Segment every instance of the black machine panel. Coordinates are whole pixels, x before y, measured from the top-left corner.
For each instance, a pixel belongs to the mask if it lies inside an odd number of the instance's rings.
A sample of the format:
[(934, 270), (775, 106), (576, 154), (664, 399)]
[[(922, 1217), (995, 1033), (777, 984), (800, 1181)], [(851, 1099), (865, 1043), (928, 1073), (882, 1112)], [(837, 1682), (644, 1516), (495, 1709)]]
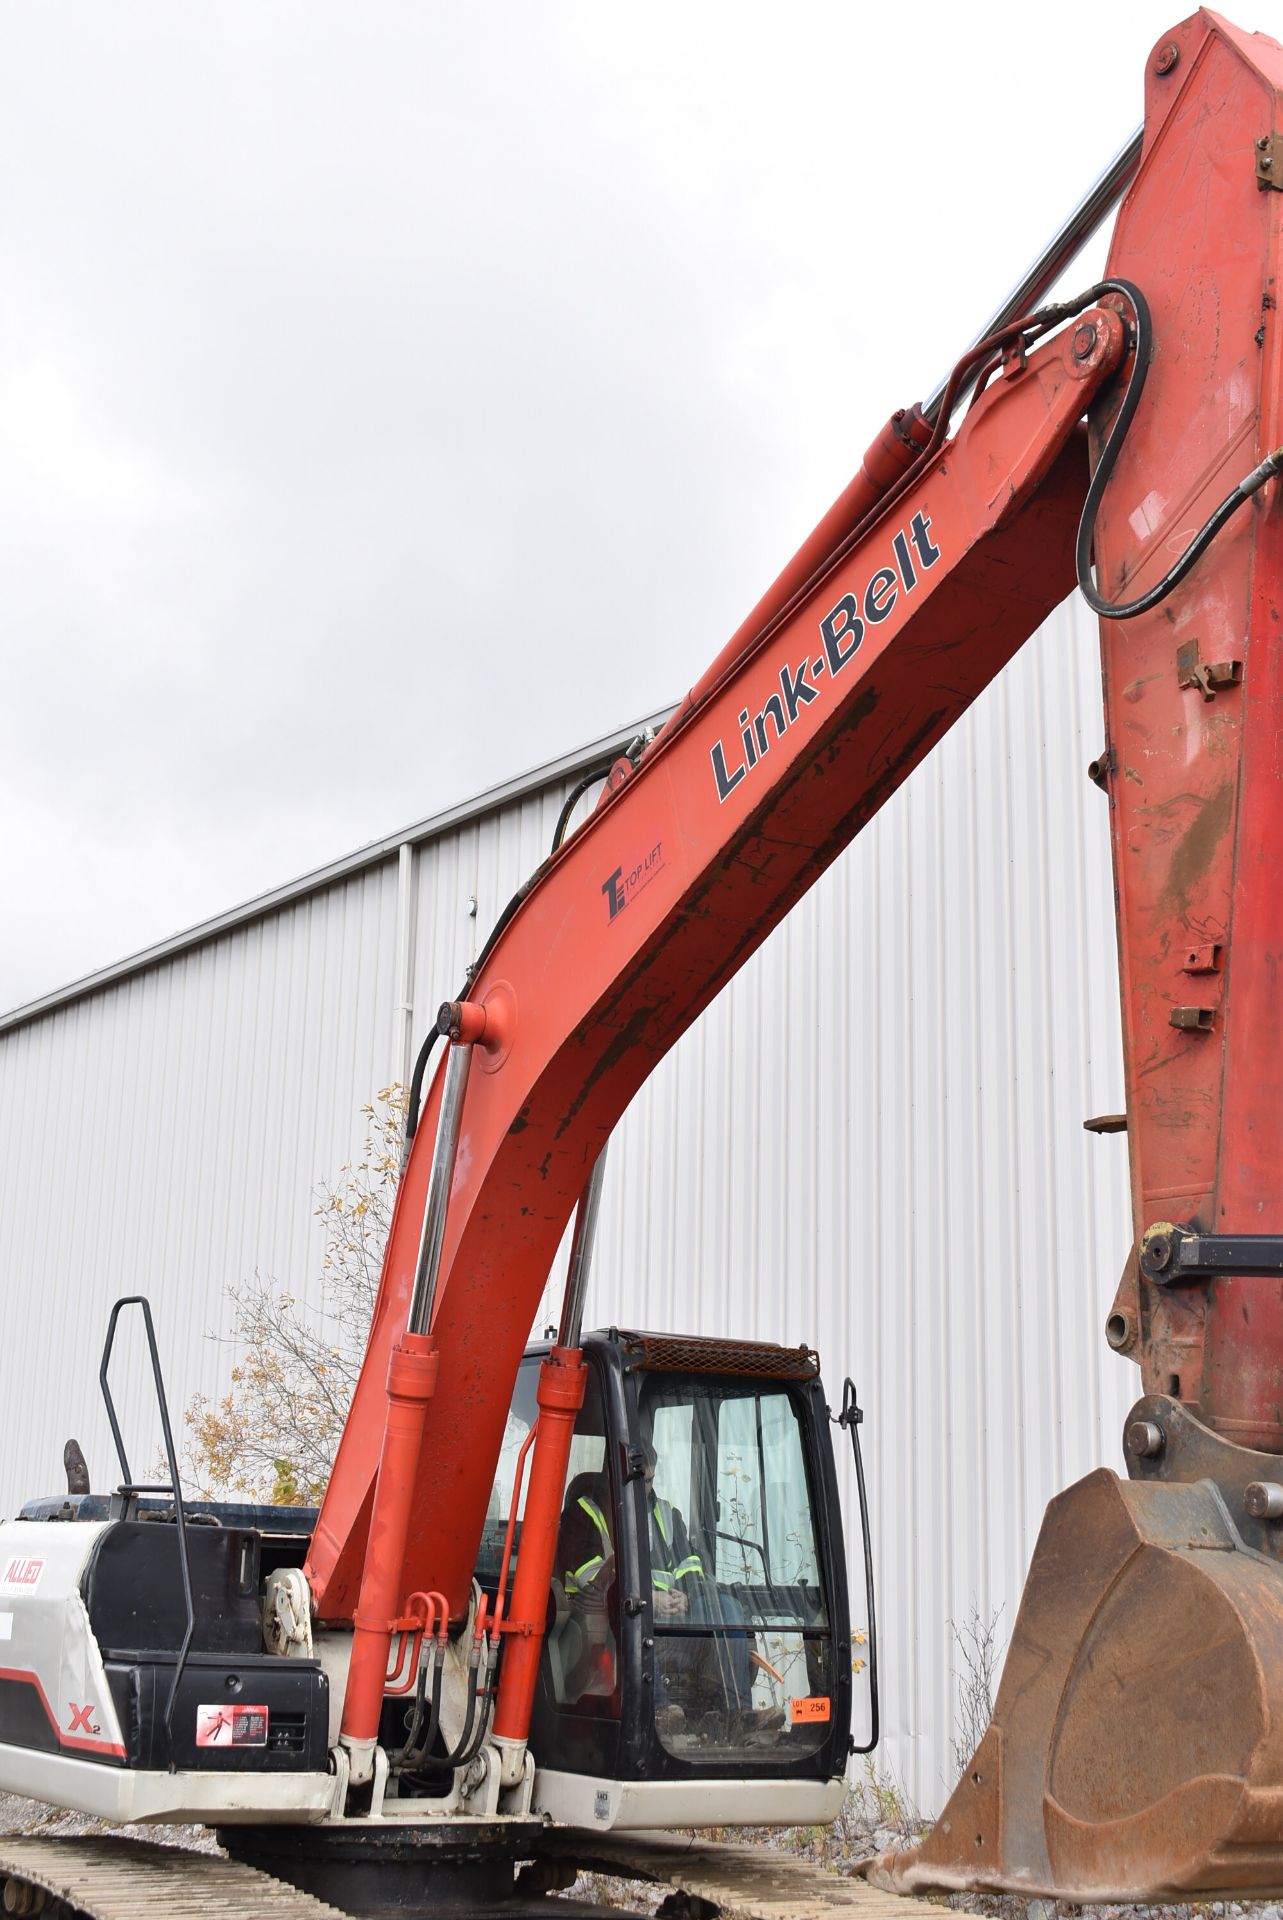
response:
[(176, 1525), (161, 1518), (118, 1522), (102, 1532), (82, 1578), (82, 1594), (103, 1658), (125, 1741), (127, 1765), (148, 1768), (234, 1769), (248, 1772), (326, 1769), (328, 1740), (328, 1683), (317, 1661), (279, 1659), (263, 1650), (259, 1609), (260, 1537), (257, 1531), (233, 1526), (188, 1525), (194, 1621), (191, 1645), (185, 1658), (171, 1715), (168, 1702), (188, 1625)]
[[(186, 1632), (187, 1618), (177, 1527), (171, 1521), (122, 1520), (103, 1530), (80, 1581), (90, 1623), (105, 1659), (117, 1650), (179, 1653)], [(195, 1622), (192, 1651), (253, 1654), (262, 1650), (259, 1608), (259, 1535), (239, 1528), (188, 1524), (187, 1533)]]
[(106, 1671), (125, 1741), (127, 1766), (151, 1769), (233, 1770), (240, 1772), (326, 1771), (328, 1746), (328, 1682), (316, 1662), (260, 1656), (229, 1662), (198, 1654), (184, 1666), (172, 1715), (172, 1738), (166, 1726), (166, 1712), (175, 1666), (175, 1660), (109, 1660)]

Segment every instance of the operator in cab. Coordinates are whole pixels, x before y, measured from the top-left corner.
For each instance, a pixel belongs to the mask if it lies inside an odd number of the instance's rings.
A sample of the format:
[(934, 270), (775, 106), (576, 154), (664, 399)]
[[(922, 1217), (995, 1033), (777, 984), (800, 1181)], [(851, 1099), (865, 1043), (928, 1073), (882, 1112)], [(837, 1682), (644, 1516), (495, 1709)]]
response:
[[(658, 1640), (656, 1659), (656, 1721), (664, 1731), (693, 1728), (710, 1716), (742, 1715), (751, 1705), (750, 1641), (745, 1633), (684, 1631), (680, 1629), (742, 1627), (743, 1621), (734, 1601), (708, 1578), (680, 1508), (655, 1492), (657, 1452), (648, 1436), (644, 1442), (645, 1505), (648, 1518), (652, 1605)], [(567, 1490), (560, 1536), (561, 1579), (568, 1602), (584, 1621), (613, 1609), (616, 1568), (606, 1473), (578, 1474)]]
[(658, 1637), (656, 1664), (656, 1720), (662, 1731), (675, 1733), (711, 1716), (740, 1718), (750, 1707), (752, 1687), (749, 1640), (744, 1633), (663, 1632), (666, 1629), (743, 1626), (743, 1618), (734, 1600), (707, 1577), (701, 1556), (694, 1550), (681, 1509), (656, 1492), (657, 1450), (649, 1436), (644, 1440), (646, 1505), (648, 1516), (653, 1608)]

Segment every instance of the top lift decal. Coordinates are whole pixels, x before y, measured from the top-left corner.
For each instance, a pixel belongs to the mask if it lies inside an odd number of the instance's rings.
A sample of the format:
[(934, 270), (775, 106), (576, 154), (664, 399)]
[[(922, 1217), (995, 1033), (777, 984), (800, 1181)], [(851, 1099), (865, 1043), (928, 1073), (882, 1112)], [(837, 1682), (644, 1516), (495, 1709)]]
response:
[(735, 765), (728, 766), (727, 753), (720, 738), (712, 747), (710, 757), (719, 800), (723, 803), (768, 752), (773, 738), (782, 738), (804, 707), (821, 697), (821, 676), (836, 677), (857, 654), (868, 628), (879, 624), (889, 616), (902, 595), (910, 595), (918, 583), (919, 571), (926, 572), (940, 559), (940, 550), (930, 539), (930, 517), (918, 510), (906, 527), (897, 531), (890, 542), (895, 563), (878, 566), (860, 595), (845, 592), (818, 624), (823, 651), (792, 668), (786, 663), (778, 673), (778, 691), (772, 691), (758, 712), (751, 716), (747, 707), (739, 713), (740, 745), (733, 750)]

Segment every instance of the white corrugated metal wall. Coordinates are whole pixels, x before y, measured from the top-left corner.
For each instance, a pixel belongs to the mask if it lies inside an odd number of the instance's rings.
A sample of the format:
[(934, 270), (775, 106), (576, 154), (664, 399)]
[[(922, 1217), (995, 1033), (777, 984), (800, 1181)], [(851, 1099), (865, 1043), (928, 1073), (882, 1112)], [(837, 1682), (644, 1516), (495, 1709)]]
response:
[[(998, 1610), (1009, 1629), (1043, 1506), (1054, 1491), (1102, 1459), (1118, 1465), (1117, 1434), (1136, 1376), (1105, 1349), (1101, 1328), (1128, 1237), (1125, 1141), (1083, 1134), (1083, 1116), (1122, 1106), (1105, 799), (1084, 778), (1101, 733), (1093, 623), (1071, 605), (1056, 616), (667, 1059), (621, 1124), (607, 1179), (589, 1319), (815, 1342), (834, 1394), (849, 1369), (864, 1399), (883, 1623), (885, 1763), (926, 1809), (944, 1797), (955, 1686), (950, 1621)], [(314, 1298), (322, 1244), (311, 1198), (361, 1141), (360, 1105), (403, 1069), (406, 997), (419, 1034), (515, 886), (542, 858), (569, 779), (563, 762), (541, 783), (421, 840), (402, 868), (394, 841), (371, 863), (0, 1033), (0, 1271), (6, 1305), (0, 1388), (7, 1409), (0, 1506), (60, 1485), (61, 1441), (77, 1431), (102, 1482), (110, 1454), (94, 1385), (101, 1331), (112, 1298), (136, 1289), (153, 1297), (174, 1403), (226, 1382), (224, 1285), (258, 1270)], [(154, 1444), (137, 1360), (120, 1373), (143, 1459)], [(415, 933), (408, 953), (397, 930), (408, 903)]]

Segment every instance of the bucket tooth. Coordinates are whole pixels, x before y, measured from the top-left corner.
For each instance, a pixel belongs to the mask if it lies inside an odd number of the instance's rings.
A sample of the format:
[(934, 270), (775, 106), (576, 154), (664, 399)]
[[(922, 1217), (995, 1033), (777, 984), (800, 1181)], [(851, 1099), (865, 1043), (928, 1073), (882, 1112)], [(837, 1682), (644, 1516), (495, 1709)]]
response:
[(1047, 1509), (1022, 1599), (990, 1726), (934, 1829), (915, 1850), (881, 1855), (869, 1877), (898, 1892), (968, 1888), (1083, 1901), (1137, 1901), (1224, 1890), (1278, 1893), (1283, 1887), (1283, 1569), (1246, 1548), (1213, 1484), (1124, 1481), (1102, 1469), (1065, 1491)]

